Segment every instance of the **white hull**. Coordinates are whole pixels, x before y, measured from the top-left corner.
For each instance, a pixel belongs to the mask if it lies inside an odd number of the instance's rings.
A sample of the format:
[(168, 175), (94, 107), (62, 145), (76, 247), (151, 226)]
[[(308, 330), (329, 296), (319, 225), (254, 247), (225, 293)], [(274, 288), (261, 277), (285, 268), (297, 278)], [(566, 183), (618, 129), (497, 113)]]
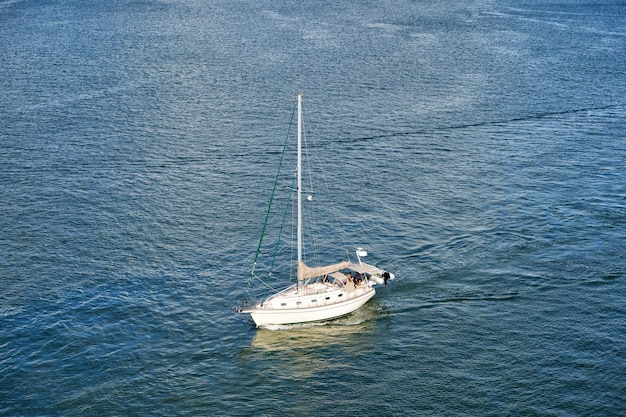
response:
[[(243, 310), (244, 314), (249, 312), (257, 327), (269, 325), (278, 325), (319, 321), (333, 319), (350, 313), (358, 309), (375, 295), (375, 289), (368, 285), (349, 290), (337, 290), (330, 289), (325, 291), (318, 288), (305, 288), (306, 293), (299, 291), (293, 287), (284, 292), (271, 297), (266, 301), (251, 308)], [(341, 296), (341, 301), (335, 301)], [(299, 304), (297, 308), (294, 303)], [(318, 286), (323, 284), (314, 284)]]

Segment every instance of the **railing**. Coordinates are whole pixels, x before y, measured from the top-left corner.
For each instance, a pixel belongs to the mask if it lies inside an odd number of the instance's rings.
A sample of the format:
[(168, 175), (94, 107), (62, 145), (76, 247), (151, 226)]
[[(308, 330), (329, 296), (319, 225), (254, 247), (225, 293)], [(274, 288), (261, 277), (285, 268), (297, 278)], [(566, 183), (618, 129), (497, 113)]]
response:
[[(264, 304), (262, 308), (267, 309), (277, 310), (286, 309), (303, 309), (327, 306), (333, 305), (360, 297), (366, 294), (371, 287), (366, 283), (364, 283), (355, 288), (344, 288), (339, 294), (331, 292), (330, 299), (326, 299), (327, 292), (321, 289), (312, 292), (308, 292), (304, 295), (304, 299), (296, 300), (296, 304), (275, 306), (272, 303)], [(317, 295), (323, 295), (323, 299), (310, 298), (311, 296), (315, 296)], [(287, 288), (286, 290), (281, 292), (282, 293), (288, 290)], [(329, 286), (333, 286), (331, 283)]]

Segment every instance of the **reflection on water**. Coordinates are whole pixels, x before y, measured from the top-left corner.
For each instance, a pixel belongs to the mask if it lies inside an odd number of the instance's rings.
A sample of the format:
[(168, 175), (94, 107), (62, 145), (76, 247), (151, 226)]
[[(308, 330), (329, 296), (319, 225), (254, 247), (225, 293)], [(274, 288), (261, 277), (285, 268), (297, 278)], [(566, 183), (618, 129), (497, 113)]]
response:
[(302, 349), (318, 348), (333, 345), (342, 345), (351, 342), (354, 334), (364, 334), (371, 331), (373, 326), (372, 322), (359, 322), (350, 323), (345, 319), (339, 319), (331, 322), (322, 322), (306, 324), (276, 326), (268, 329), (264, 328), (258, 329), (251, 345), (251, 349), (256, 349), (272, 351), (292, 351)]
[(331, 321), (258, 328), (250, 346), (243, 350), (241, 358), (248, 364), (255, 363), (262, 368), (269, 366), (274, 374), (289, 378), (302, 379), (310, 378), (315, 375), (333, 373), (346, 367), (345, 357), (356, 358), (372, 354), (375, 350), (375, 330), (380, 308), (376, 303), (368, 303), (364, 307), (349, 315)]

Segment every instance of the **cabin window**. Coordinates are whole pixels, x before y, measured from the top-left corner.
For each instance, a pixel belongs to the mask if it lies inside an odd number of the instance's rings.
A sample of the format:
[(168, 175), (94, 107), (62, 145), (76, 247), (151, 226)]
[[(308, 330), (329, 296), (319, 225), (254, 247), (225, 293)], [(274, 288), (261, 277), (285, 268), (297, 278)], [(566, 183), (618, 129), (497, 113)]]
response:
[(343, 295), (344, 294), (339, 294), (338, 297), (342, 297)]
[(312, 299), (311, 302), (312, 303), (317, 303), (317, 300), (316, 299)]
[(330, 297), (328, 296), (324, 298), (327, 300), (330, 300)]
[(303, 303), (301, 301), (297, 301), (296, 303), (297, 305), (301, 305)]
[(285, 306), (288, 304), (284, 303), (281, 303), (281, 306)]

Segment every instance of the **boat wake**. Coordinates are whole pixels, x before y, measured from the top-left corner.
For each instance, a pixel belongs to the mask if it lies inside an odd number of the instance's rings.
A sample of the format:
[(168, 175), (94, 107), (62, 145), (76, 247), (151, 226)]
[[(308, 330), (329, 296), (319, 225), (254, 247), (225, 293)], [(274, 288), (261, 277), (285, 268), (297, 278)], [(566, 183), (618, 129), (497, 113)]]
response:
[(390, 132), (366, 137), (345, 139), (346, 141), (353, 142), (394, 138), (406, 136), (422, 135), (426, 134), (478, 127), (488, 126), (505, 125), (511, 123), (521, 122), (541, 119), (549, 117), (574, 114), (595, 111), (607, 110), (624, 106), (624, 104), (611, 104), (601, 106), (589, 107), (574, 109), (567, 109), (559, 111), (551, 111), (539, 113), (523, 115), (500, 120), (484, 121), (456, 125), (435, 127), (431, 129), (418, 130), (399, 132)]

